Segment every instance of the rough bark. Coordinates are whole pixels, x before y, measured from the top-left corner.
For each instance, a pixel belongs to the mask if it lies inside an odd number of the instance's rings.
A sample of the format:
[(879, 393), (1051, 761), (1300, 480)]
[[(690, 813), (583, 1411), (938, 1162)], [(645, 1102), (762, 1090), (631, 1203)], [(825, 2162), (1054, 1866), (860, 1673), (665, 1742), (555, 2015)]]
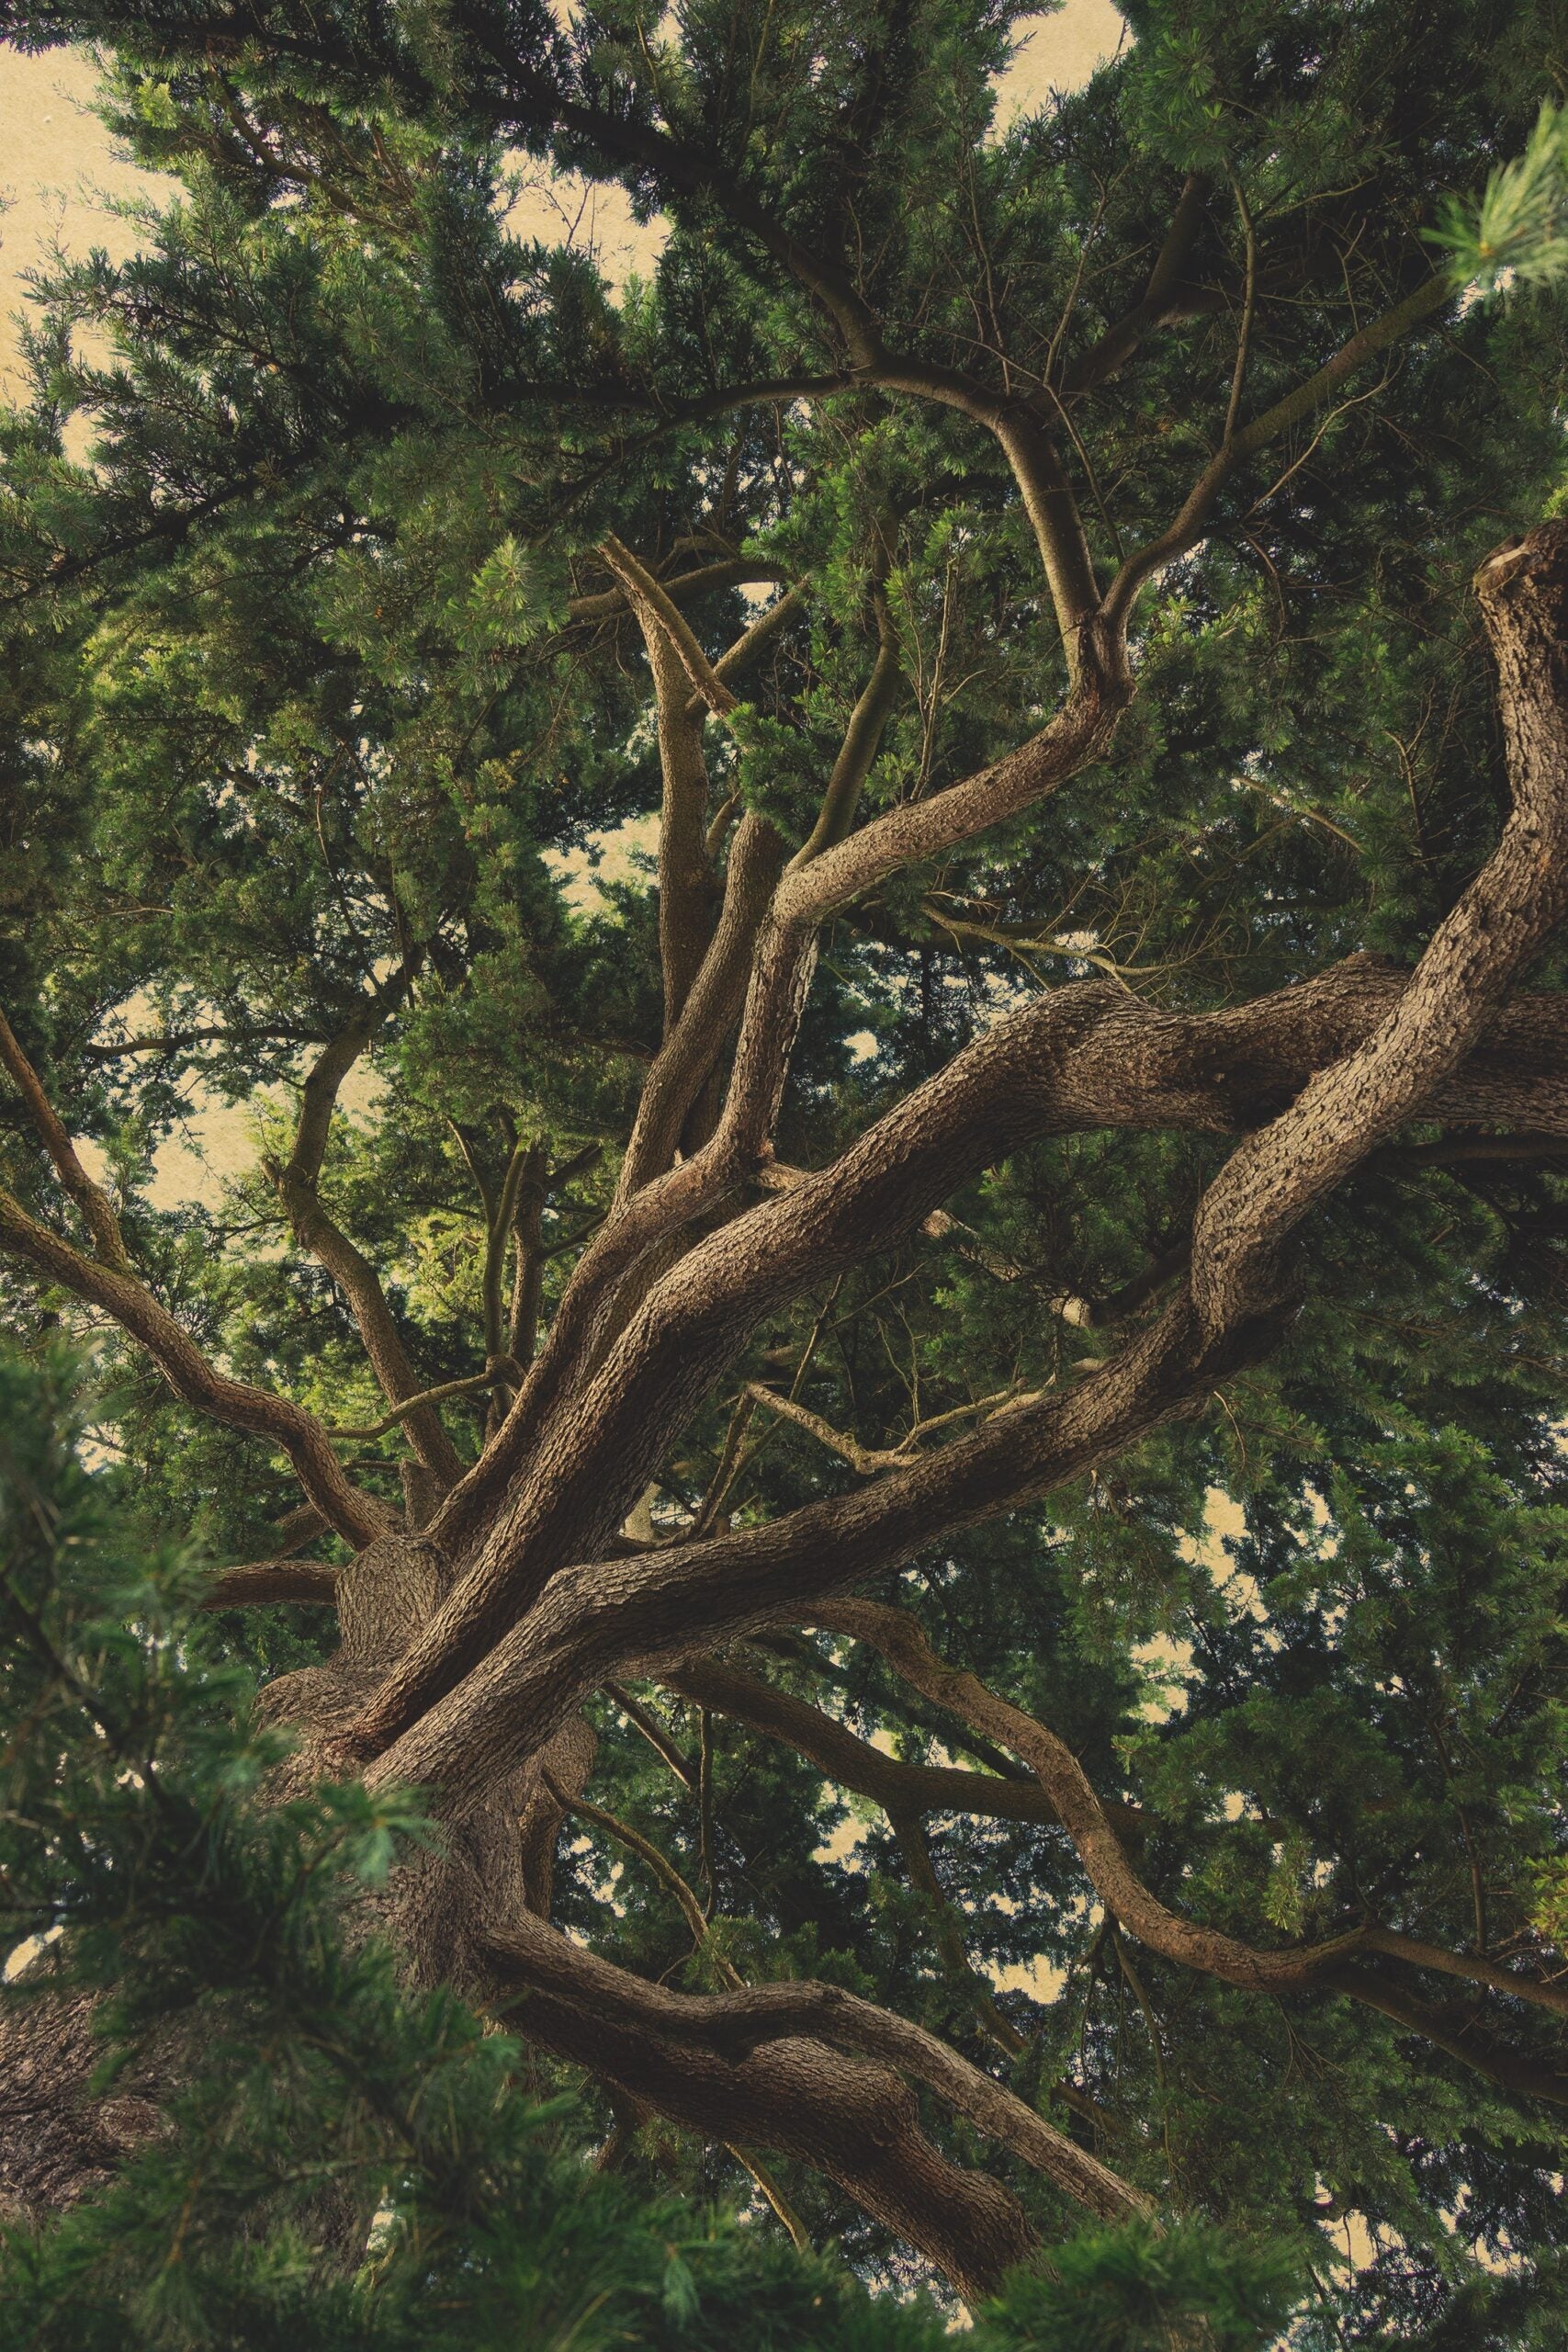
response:
[[(714, 1996), (683, 1996), (652, 1984), (574, 1945), (542, 1921), (532, 1917), (491, 1939), (496, 1964), (534, 1995), (547, 1994), (592, 2018), (618, 2017), (649, 2029), (668, 2045), (733, 2066), (782, 2041), (820, 2054), (834, 2051), (897, 2069), (923, 2085), (983, 2132), (1050, 2177), (1085, 2209), (1109, 2220), (1148, 2210), (1145, 2199), (1010, 2090), (922, 2029), (837, 1986), (803, 1980), (749, 1987)], [(772, 2145), (768, 2104), (763, 2098), (743, 2136)]]
[(1308, 1211), (1428, 1102), (1471, 1052), (1492, 1013), (1568, 910), (1568, 523), (1557, 521), (1494, 553), (1477, 573), (1477, 594), (1496, 663), (1513, 804), (1501, 841), (1477, 878), (1438, 928), (1398, 1003), (1364, 1042), (1312, 1079), (1287, 1112), (1237, 1149), (1206, 1196), (1194, 1226), (1195, 1292), (1206, 1326), (1215, 1329), (1267, 1305), (1280, 1247)]
[[(23, 2222), (67, 2208), (107, 2184), (123, 2162), (158, 2128), (159, 2079), (143, 2072), (119, 2084), (114, 2098), (93, 2098), (88, 2080), (105, 2054), (93, 2029), (95, 2004), (90, 1994), (45, 1991), (39, 1984), (0, 2006), (0, 2222)], [(35, 1963), (33, 1974), (43, 1977), (47, 1962)]]
[[(618, 1559), (587, 1563), (555, 1575), (536, 1604), (445, 1697), (424, 1710), (366, 1770), (372, 1784), (411, 1780), (438, 1790), (440, 1802), (461, 1811), (499, 1766), (548, 1736), (602, 1680), (642, 1661), (656, 1661), (762, 1627), (860, 1583), (1011, 1501), (1044, 1493), (1181, 1411), (1194, 1409), (1234, 1359), (1211, 1357), (1198, 1347), (1194, 1316), (1185, 1297), (1119, 1358), (1062, 1394), (1054, 1394), (861, 1493), (809, 1506), (775, 1523)], [(345, 1756), (362, 1756), (381, 1695), (349, 1735)]]
[(977, 2299), (1033, 2250), (1033, 2235), (1016, 2199), (998, 2182), (953, 2165), (919, 2132), (914, 2096), (892, 2071), (806, 2040), (780, 2040), (731, 2062), (683, 2041), (665, 2041), (642, 2019), (584, 2008), (549, 1994), (535, 1992), (516, 2020), (525, 2033), (558, 2055), (590, 2067), (706, 2139), (759, 2143), (807, 2163), (846, 2188), (863, 2208), (934, 2263), (961, 2292)]

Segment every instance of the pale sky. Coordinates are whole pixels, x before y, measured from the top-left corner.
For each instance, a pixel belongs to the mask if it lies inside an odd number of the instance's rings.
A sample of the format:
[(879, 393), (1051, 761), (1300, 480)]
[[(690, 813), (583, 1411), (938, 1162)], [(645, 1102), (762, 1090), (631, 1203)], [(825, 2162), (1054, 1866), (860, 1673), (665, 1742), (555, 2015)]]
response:
[[(133, 249), (133, 228), (108, 209), (105, 198), (167, 198), (168, 182), (139, 172), (118, 157), (106, 130), (89, 110), (96, 74), (84, 52), (58, 50), (32, 57), (0, 47), (0, 393), (14, 380), (15, 320), (23, 274), (47, 255), (56, 239), (75, 254), (99, 244), (118, 259)], [(1000, 119), (1004, 123), (1044, 99), (1051, 89), (1078, 88), (1103, 60), (1114, 53), (1126, 30), (1111, 0), (1066, 0), (1059, 13), (1026, 21), (1019, 54), (1001, 83)], [(634, 266), (646, 269), (659, 243), (658, 230), (637, 230), (617, 190), (598, 190), (577, 232), (597, 241), (607, 274), (618, 281)], [(551, 196), (541, 187), (525, 204), (519, 222), (546, 236), (578, 216), (578, 199), (570, 188)]]

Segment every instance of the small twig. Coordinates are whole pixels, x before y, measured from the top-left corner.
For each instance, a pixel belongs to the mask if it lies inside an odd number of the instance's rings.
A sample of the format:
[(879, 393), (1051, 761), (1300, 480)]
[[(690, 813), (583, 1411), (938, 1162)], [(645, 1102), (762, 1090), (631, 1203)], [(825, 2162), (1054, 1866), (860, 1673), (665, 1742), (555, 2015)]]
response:
[(697, 1510), (691, 1532), (691, 1540), (699, 1540), (707, 1534), (715, 1523), (731, 1482), (744, 1433), (755, 1411), (755, 1400), (743, 1390), (732, 1412), (714, 1475)]
[[(694, 1950), (701, 1951), (711, 1942), (710, 1923), (694, 1890), (663, 1853), (632, 1826), (582, 1797), (568, 1795), (546, 1767), (538, 1768), (541, 1783), (562, 1811), (593, 1825), (639, 1857), (676, 1900), (693, 1934)], [(709, 1954), (717, 1973), (732, 1990), (744, 1990), (744, 1981), (720, 1951)]]
[(697, 1777), (674, 1740), (654, 1716), (620, 1684), (607, 1680), (602, 1687), (622, 1712), (660, 1757), (677, 1779), (690, 1791), (694, 1791)]
[[(725, 687), (746, 668), (765, 645), (798, 611), (804, 603), (807, 582), (803, 580), (792, 585), (748, 627), (713, 666), (713, 676)], [(705, 707), (715, 707), (705, 694), (695, 692), (687, 705), (688, 714), (696, 717)]]
[(711, 1924), (716, 1902), (716, 1883), (713, 1863), (713, 1744), (711, 1711), (705, 1707), (699, 1709), (699, 1753), (698, 1791), (700, 1865), (705, 1892), (704, 1919)]
[(753, 2154), (732, 2143), (725, 2143), (728, 2151), (750, 2175), (800, 2252), (809, 2254), (812, 2250), (811, 2240), (804, 2223), (789, 2203), (771, 2173)]
[(441, 1385), (401, 1400), (376, 1423), (363, 1426), (328, 1425), (326, 1433), (334, 1440), (369, 1440), (388, 1433), (414, 1410), (491, 1385), (498, 1376), (509, 1376), (520, 1382), (525, 1377), (524, 1369), (510, 1355), (492, 1359), (481, 1373)]
[(792, 1397), (782, 1397), (760, 1384), (749, 1383), (745, 1393), (772, 1412), (802, 1427), (845, 1460), (863, 1476), (884, 1469), (908, 1466), (914, 1458), (917, 1442), (935, 1430), (962, 1419), (1031, 1401), (1032, 1393), (1008, 1388), (916, 1423), (896, 1449), (869, 1449), (840, 1431)]
[(1022, 2055), (1028, 2046), (1024, 2038), (999, 2009), (991, 1988), (974, 1965), (965, 1948), (958, 1916), (943, 1891), (935, 1871), (922, 1822), (918, 1815), (893, 1813), (888, 1818), (914, 1883), (930, 1908), (939, 1951), (953, 1981), (971, 2003), (980, 2030), (1012, 2059)]
[(1256, 292), (1256, 242), (1253, 220), (1239, 181), (1232, 184), (1243, 224), (1246, 244), (1246, 273), (1243, 308), (1233, 379), (1223, 439), (1227, 446), (1232, 440), (1236, 427), (1243, 391), (1254, 319)]
[(1363, 844), (1319, 809), (1311, 806), (1298, 806), (1276, 788), (1253, 776), (1239, 772), (1233, 781), (1257, 791), (1289, 816), (1315, 822), (1343, 842), (1359, 855), (1364, 854)]

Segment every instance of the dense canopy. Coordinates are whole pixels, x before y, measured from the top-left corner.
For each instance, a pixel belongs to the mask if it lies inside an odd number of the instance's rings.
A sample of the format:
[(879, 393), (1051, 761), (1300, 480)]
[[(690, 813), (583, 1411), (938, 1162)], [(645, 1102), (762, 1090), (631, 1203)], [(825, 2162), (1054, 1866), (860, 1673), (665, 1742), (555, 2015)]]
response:
[[(935, 2345), (962, 2297), (988, 2346), (1549, 2346), (1568, 2316), (1563, 2241), (1568, 1241), (1568, 549), (1562, 439), (1568, 12), (1547, 0), (1136, 0), (1121, 52), (1083, 88), (1002, 122), (995, 93), (1024, 15), (1008, 0), (610, 0), (6, 5), (6, 39), (97, 45), (114, 132), (160, 183), (130, 261), (60, 263), (32, 286), (26, 397), (0, 420), (0, 1396), (4, 1932), (27, 1952), (0, 2008), (0, 2287), (37, 2346)], [(643, 269), (612, 284), (588, 232), (596, 207), (643, 224)], [(230, 1171), (181, 1193), (188, 1123), (231, 1146)]]

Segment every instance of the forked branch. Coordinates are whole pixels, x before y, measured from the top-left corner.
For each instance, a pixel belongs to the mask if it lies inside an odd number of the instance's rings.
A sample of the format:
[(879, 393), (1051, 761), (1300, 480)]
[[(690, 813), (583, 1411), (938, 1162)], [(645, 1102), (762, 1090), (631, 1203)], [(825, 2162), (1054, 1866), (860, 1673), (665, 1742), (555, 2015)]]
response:
[[(487, 1548), (379, 1694), (364, 1729), (378, 1741), (404, 1729), (522, 1616), (557, 1569), (597, 1558), (701, 1396), (719, 1377), (762, 1312), (874, 1250), (894, 1246), (966, 1176), (1042, 1134), (1111, 1126), (1219, 1132), (1257, 1122), (1258, 1104), (1292, 1093), (1364, 1037), (1404, 990), (1407, 977), (1367, 959), (1352, 959), (1313, 981), (1229, 1012), (1165, 1015), (1102, 982), (1063, 989), (988, 1032), (867, 1132), (833, 1166), (764, 1201), (697, 1245), (649, 1296), (581, 1396), (535, 1452), (532, 1476), (491, 1525)], [(1020, 1408), (910, 1472), (891, 1472), (857, 1504), (870, 1514), (919, 1482), (936, 1513), (905, 1542), (904, 1557), (947, 1526), (1042, 1491), (1064, 1411), (1073, 1422), (1080, 1398), (1133, 1408), (1124, 1376), (1156, 1420), (1204, 1396), (1232, 1344), (1244, 1354), (1265, 1340), (1244, 1329), (1216, 1350), (1190, 1321), (1185, 1292), (1153, 1328), (1077, 1387)], [(1568, 1054), (1555, 997), (1512, 1004), (1488, 1025), (1485, 1043), (1433, 1097), (1430, 1115), (1568, 1131)], [(701, 1200), (705, 1152), (638, 1193), (611, 1233), (626, 1238), (643, 1203), (689, 1182)], [(751, 1531), (747, 1544), (790, 1541), (775, 1529)], [(716, 1562), (729, 1538), (698, 1549)], [(780, 1525), (815, 1524), (808, 1510)]]
[[(617, 2027), (629, 2013), (662, 2044), (686, 2050), (694, 2065), (707, 2060), (739, 2068), (762, 2050), (805, 2039), (898, 2069), (935, 2093), (955, 2112), (1104, 2219), (1122, 2218), (1148, 2210), (1145, 2199), (997, 2081), (914, 2023), (833, 1985), (804, 1981), (758, 1985), (707, 1996), (675, 1995), (617, 1968), (537, 1921), (491, 1929), (488, 1948), (524, 1984), (552, 1993)], [(823, 2150), (836, 2134), (830, 2069), (819, 2069), (828, 2092), (814, 2149), (805, 2159), (833, 2174)], [(528, 2031), (532, 2003), (523, 2004), (518, 2021)], [(766, 2129), (756, 2125), (750, 2134), (769, 2145)]]

